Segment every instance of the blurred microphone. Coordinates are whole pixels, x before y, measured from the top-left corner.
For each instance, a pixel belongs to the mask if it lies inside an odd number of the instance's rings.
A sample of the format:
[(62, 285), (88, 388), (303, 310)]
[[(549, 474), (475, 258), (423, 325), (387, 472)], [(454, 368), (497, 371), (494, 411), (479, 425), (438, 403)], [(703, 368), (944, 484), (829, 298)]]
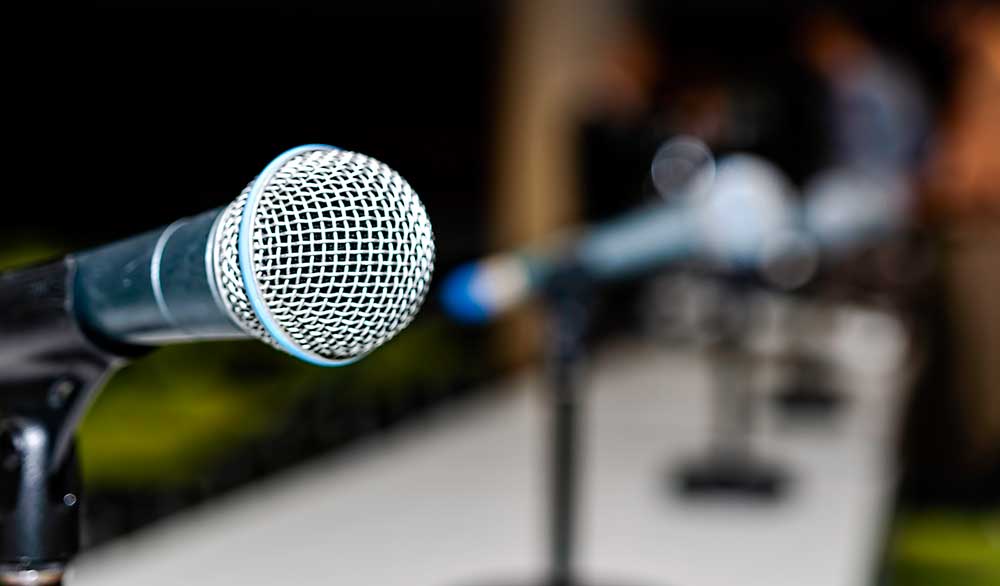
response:
[(496, 255), (459, 267), (444, 281), (441, 300), (447, 312), (458, 320), (469, 322), (484, 322), (502, 313), (543, 289), (550, 280), (562, 270), (574, 270), (594, 281), (608, 281), (634, 277), (669, 264), (698, 256), (731, 270), (754, 270), (773, 235), (793, 230), (796, 220), (790, 183), (774, 165), (756, 156), (741, 154), (728, 156), (709, 169), (713, 175), (710, 189), (700, 180), (691, 182), (701, 192), (682, 198), (684, 205), (657, 205), (638, 210), (612, 221), (584, 229), (574, 237), (564, 237), (544, 246)]
[(905, 179), (895, 174), (850, 167), (843, 167), (830, 170), (816, 176), (806, 186), (802, 213), (804, 226), (828, 259), (835, 260), (866, 246), (886, 239), (902, 231), (912, 220), (912, 193)]
[(11, 365), (59, 353), (57, 320), (72, 321), (90, 340), (105, 348), (246, 337), (260, 339), (302, 360), (319, 365), (341, 365), (357, 360), (398, 334), (413, 319), (426, 294), (433, 269), (434, 245), (430, 222), (420, 200), (404, 179), (383, 163), (363, 155), (323, 145), (306, 145), (290, 150), (272, 161), (232, 204), (135, 237), (67, 257), (56, 263), (0, 275), (0, 364)]

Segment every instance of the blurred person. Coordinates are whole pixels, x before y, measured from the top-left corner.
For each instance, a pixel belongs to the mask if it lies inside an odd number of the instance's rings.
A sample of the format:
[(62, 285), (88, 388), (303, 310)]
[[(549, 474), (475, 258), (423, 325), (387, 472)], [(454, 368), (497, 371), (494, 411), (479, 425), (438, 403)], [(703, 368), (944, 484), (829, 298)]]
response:
[(875, 25), (872, 16), (836, 9), (831, 5), (807, 15), (800, 42), (806, 62), (826, 84), (828, 93), (826, 116), (829, 145), (824, 168), (808, 182), (814, 186), (825, 177), (838, 176), (842, 179), (838, 199), (844, 213), (853, 208), (855, 213), (878, 214), (878, 210), (890, 207), (899, 215), (895, 230), (886, 230), (889, 240), (879, 239), (877, 245), (862, 247), (856, 257), (834, 270), (831, 280), (858, 293), (885, 297), (907, 279), (912, 259), (905, 247), (894, 246), (912, 222), (918, 196), (918, 174), (926, 158), (927, 146), (932, 127), (931, 103), (924, 85), (912, 68), (915, 64), (894, 55), (888, 50), (882, 29), (903, 26), (901, 14)]
[(929, 128), (929, 108), (922, 88), (904, 63), (888, 56), (857, 26), (839, 13), (828, 9), (819, 11), (808, 18), (804, 35), (804, 52), (806, 60), (827, 83), (831, 98), (828, 123), (830, 127), (832, 146), (829, 163), (834, 166), (845, 166), (877, 172), (893, 172), (912, 169), (920, 158)]
[(917, 176), (924, 162), (932, 127), (931, 104), (924, 86), (911, 67), (915, 65), (890, 53), (882, 36), (876, 37), (881, 28), (902, 26), (902, 14), (875, 27), (870, 16), (835, 9), (830, 5), (807, 15), (801, 39), (805, 60), (826, 84), (828, 92), (826, 115), (829, 146), (824, 168), (806, 184), (807, 198), (815, 198), (808, 189), (830, 177), (842, 178), (836, 200), (841, 208), (837, 213), (848, 218), (851, 212), (876, 215), (887, 207), (896, 210), (895, 230), (886, 230), (889, 240), (880, 239), (876, 245), (862, 247), (854, 257), (834, 268), (830, 285), (847, 287), (852, 293), (885, 297), (907, 279), (913, 252), (895, 245), (911, 224), (918, 197)]
[[(919, 174), (927, 155), (933, 124), (933, 104), (925, 83), (928, 74), (926, 65), (915, 60), (920, 42), (912, 38), (901, 44), (890, 41), (907, 27), (907, 12), (896, 7), (895, 11), (853, 7), (850, 1), (822, 3), (805, 13), (798, 42), (804, 62), (825, 85), (824, 121), (827, 139), (826, 156), (813, 176), (804, 184), (803, 197), (817, 224), (824, 224), (830, 235), (820, 235), (826, 263), (825, 270), (810, 286), (827, 297), (871, 301), (881, 306), (900, 308), (908, 303), (909, 290), (924, 274), (919, 270), (923, 247), (912, 236), (920, 192)], [(878, 227), (879, 237), (865, 241), (864, 218), (881, 218)]]

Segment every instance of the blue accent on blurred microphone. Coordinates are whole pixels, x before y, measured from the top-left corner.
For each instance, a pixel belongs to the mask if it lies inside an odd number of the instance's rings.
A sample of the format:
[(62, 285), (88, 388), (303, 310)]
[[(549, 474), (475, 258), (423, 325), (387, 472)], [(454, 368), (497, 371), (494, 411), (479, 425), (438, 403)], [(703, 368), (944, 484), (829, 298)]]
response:
[[(552, 246), (545, 250), (512, 252), (492, 259), (509, 265), (508, 270), (523, 269), (524, 284), (492, 281), (505, 279), (506, 274), (490, 274), (491, 260), (461, 265), (446, 278), (441, 295), (442, 306), (454, 319), (467, 323), (483, 323), (543, 288), (561, 265), (573, 266), (595, 282), (630, 278), (691, 254), (697, 245), (697, 230), (688, 211), (676, 206), (658, 205), (635, 211), (619, 219), (586, 229), (581, 236), (567, 246)], [(502, 300), (499, 304), (491, 304), (489, 296), (493, 291), (482, 289), (495, 286)], [(486, 280), (478, 282), (479, 292), (474, 289), (477, 279), (486, 275)], [(508, 292), (507, 286), (516, 287)]]
[(471, 262), (462, 265), (450, 273), (443, 283), (440, 298), (442, 305), (448, 314), (459, 321), (467, 323), (484, 323), (493, 315), (493, 308), (487, 306), (472, 293), (473, 283), (480, 270), (480, 262)]

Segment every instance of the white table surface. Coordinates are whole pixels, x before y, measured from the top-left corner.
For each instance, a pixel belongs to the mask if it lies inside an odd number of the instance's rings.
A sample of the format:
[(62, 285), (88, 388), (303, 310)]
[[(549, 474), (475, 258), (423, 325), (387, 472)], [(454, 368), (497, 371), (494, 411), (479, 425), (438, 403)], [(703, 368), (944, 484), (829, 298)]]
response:
[[(453, 586), (509, 578), (518, 585), (544, 569), (547, 418), (538, 373), (527, 373), (497, 386), (504, 387), (453, 403), (356, 448), (325, 457), (172, 518), (79, 557), (67, 582), (69, 586), (159, 586), (327, 584), (394, 586)], [(580, 568), (589, 580), (656, 586), (856, 586), (868, 583), (876, 568), (895, 477), (889, 459), (898, 399), (892, 385), (877, 381), (852, 381), (855, 395), (844, 417), (830, 426), (788, 426), (766, 409), (754, 437), (761, 453), (786, 466), (795, 479), (787, 498), (771, 505), (740, 501), (685, 501), (668, 490), (668, 471), (703, 450), (709, 434), (709, 378), (703, 356), (633, 343), (602, 351), (592, 365), (584, 424), (585, 468), (581, 514)]]

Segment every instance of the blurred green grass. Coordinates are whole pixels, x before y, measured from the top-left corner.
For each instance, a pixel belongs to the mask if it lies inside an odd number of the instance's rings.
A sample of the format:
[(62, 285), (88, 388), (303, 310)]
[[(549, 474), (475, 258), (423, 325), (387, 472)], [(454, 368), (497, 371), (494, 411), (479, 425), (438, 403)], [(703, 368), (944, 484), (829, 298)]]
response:
[(0, 242), (0, 271), (19, 267), (53, 258), (61, 253), (62, 247), (57, 245), (23, 235), (20, 235), (13, 240)]
[(273, 433), (285, 425), (303, 399), (314, 393), (338, 393), (342, 408), (362, 410), (373, 404), (388, 405), (402, 401), (415, 389), (446, 389), (456, 374), (468, 371), (460, 361), (461, 351), (449, 342), (445, 324), (433, 319), (417, 322), (384, 347), (354, 365), (327, 369), (306, 365), (260, 343), (240, 342), (180, 345), (162, 349), (126, 368), (112, 379), (85, 417), (79, 432), (81, 463), (86, 484), (93, 488), (116, 488), (181, 487), (197, 482), (220, 458), (252, 440)]
[[(257, 342), (224, 342), (179, 345), (160, 349), (115, 373), (87, 413), (78, 432), (81, 466), (88, 489), (160, 489), (181, 488), (198, 483), (226, 455), (285, 426), (303, 401), (315, 393), (339, 393), (337, 406), (362, 411), (374, 405), (389, 408), (406, 400), (413, 391), (444, 390), (479, 367), (442, 319), (423, 317), (410, 326), (395, 339), (358, 363), (341, 368), (323, 368), (307, 365)], [(0, 270), (43, 260), (58, 254), (58, 247), (20, 241), (16, 247), (1, 247)]]
[(889, 551), (889, 573), (891, 586), (1000, 586), (1000, 510), (973, 513), (943, 510), (902, 512), (893, 527)]

